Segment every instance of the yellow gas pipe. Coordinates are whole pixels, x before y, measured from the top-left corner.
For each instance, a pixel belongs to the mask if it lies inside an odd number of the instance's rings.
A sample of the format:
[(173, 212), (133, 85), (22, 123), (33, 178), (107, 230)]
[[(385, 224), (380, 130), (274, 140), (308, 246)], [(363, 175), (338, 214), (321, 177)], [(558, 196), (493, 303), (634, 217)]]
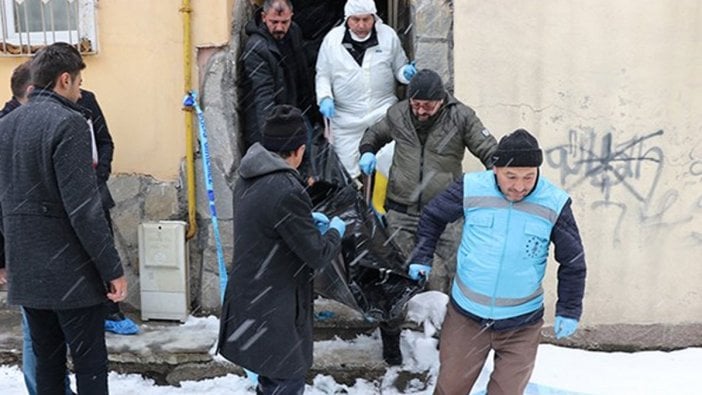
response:
[[(186, 235), (186, 240), (193, 238), (197, 232), (196, 211), (196, 197), (195, 182), (194, 159), (193, 130), (193, 123), (192, 110), (187, 107), (185, 115), (186, 149), (186, 171), (188, 214), (188, 229)], [(191, 89), (192, 81), (191, 24), (191, 14), (192, 10), (190, 0), (183, 0), (182, 5), (179, 11), (183, 14), (183, 44), (184, 66), (184, 90), (187, 94)]]

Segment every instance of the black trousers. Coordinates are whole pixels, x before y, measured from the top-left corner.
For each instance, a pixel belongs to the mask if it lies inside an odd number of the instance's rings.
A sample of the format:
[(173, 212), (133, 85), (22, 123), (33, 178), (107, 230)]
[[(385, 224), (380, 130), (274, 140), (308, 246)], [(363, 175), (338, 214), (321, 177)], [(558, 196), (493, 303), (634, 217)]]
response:
[(304, 377), (288, 379), (276, 379), (263, 376), (258, 377), (259, 384), (256, 390), (257, 395), (301, 395), (304, 393), (305, 385)]
[[(125, 317), (121, 311), (119, 304), (108, 299), (105, 303), (106, 310), (106, 314), (105, 318), (109, 320), (117, 321), (121, 321)], [(109, 209), (105, 209), (104, 213), (108, 226), (113, 237), (114, 238), (113, 226)], [(106, 288), (109, 292), (110, 287), (110, 283), (106, 283)]]
[(107, 352), (104, 333), (105, 306), (101, 304), (90, 307), (64, 310), (47, 310), (24, 307), (37, 361), (37, 391), (39, 395), (65, 395), (66, 353), (67, 343), (71, 353), (77, 384), (78, 393), (82, 395), (97, 395), (108, 394), (107, 375)]

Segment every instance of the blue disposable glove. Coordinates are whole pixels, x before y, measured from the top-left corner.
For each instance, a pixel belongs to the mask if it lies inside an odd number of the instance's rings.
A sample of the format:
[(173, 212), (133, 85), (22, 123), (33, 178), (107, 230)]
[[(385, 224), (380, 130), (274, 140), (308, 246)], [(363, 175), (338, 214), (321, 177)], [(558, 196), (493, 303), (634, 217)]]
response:
[(402, 67), (402, 74), (404, 78), (409, 82), (412, 78), (417, 72), (416, 66), (415, 65), (415, 61), (412, 61)]
[(579, 324), (578, 320), (570, 318), (559, 316), (555, 316), (554, 331), (557, 339), (566, 338), (570, 336), (575, 333), (577, 329)]
[(320, 102), (319, 106), (319, 110), (322, 115), (327, 118), (332, 118), (335, 114), (335, 108), (334, 101), (331, 97), (326, 97)]
[(361, 171), (366, 175), (371, 175), (375, 169), (376, 163), (377, 162), (375, 154), (369, 152), (365, 152), (361, 157), (359, 161), (359, 166)]
[(324, 234), (329, 228), (330, 219), (324, 214), (320, 212), (313, 212), (312, 215), (315, 225), (321, 234)]
[(418, 281), (421, 277), (428, 278), (431, 272), (432, 268), (429, 266), (421, 264), (410, 264), (408, 268), (408, 276), (413, 280)]
[(336, 229), (339, 233), (342, 238), (345, 232), (346, 226), (346, 225), (344, 221), (340, 218), (338, 216), (334, 216), (331, 220), (329, 224), (329, 228)]

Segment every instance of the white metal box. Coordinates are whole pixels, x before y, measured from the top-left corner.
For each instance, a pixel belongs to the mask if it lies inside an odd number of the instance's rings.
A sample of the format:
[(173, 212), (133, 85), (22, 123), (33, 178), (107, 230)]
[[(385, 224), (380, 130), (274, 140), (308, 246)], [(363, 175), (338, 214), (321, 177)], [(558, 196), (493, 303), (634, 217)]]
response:
[(141, 223), (138, 230), (141, 307), (141, 314), (142, 320), (156, 319), (185, 321), (189, 314), (190, 307), (188, 246), (185, 237), (186, 223), (181, 221), (161, 221), (152, 223)]

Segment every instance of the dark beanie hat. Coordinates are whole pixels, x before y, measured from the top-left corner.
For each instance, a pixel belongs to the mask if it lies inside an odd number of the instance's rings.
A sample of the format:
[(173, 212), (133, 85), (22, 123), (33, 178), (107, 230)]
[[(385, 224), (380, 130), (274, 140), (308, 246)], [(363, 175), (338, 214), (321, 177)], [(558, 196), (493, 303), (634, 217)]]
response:
[(286, 152), (295, 150), (306, 143), (307, 137), (306, 128), (301, 111), (297, 108), (289, 105), (276, 105), (264, 123), (261, 143), (267, 150), (275, 152)]
[(537, 139), (524, 129), (519, 129), (503, 137), (502, 137), (493, 156), (493, 166), (498, 167), (539, 167), (543, 161), (543, 157), (542, 150), (539, 148)]
[(410, 81), (408, 86), (407, 95), (408, 99), (425, 100), (443, 100), (446, 95), (444, 87), (440, 76), (434, 71), (427, 69), (422, 69), (413, 76)]

